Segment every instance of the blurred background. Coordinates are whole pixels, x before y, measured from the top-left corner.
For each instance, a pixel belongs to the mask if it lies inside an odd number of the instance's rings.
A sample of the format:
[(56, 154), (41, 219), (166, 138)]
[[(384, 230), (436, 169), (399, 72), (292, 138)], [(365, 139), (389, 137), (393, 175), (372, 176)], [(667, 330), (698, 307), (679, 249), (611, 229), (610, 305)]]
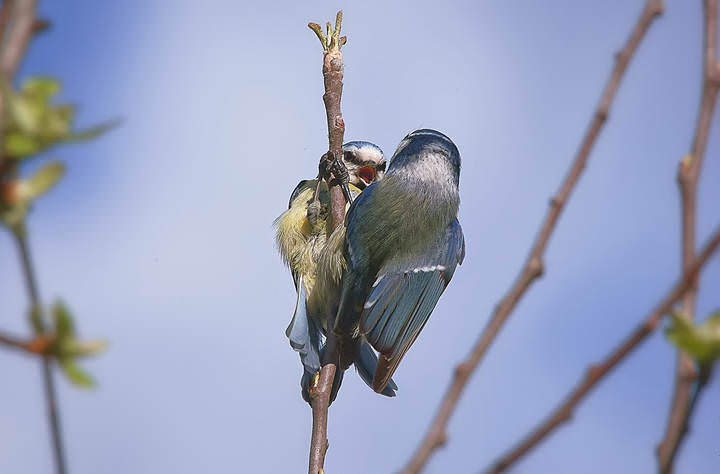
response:
[[(299, 180), (316, 174), (318, 157), (327, 149), (320, 46), (307, 21), (323, 23), (344, 9), (346, 140), (365, 139), (378, 143), (389, 157), (406, 132), (422, 127), (441, 129), (457, 143), (463, 157), (460, 218), (467, 239), (467, 258), (395, 377), (401, 391), (394, 400), (378, 396), (350, 373), (330, 413), (328, 473), (392, 472), (402, 466), (418, 443), (448, 383), (453, 365), (464, 357), (523, 262), (545, 211), (575, 152), (612, 66), (613, 54), (623, 45), (644, 1), (593, 1), (327, 2), (146, 1), (100, 2), (40, 2), (39, 16), (51, 20), (53, 29), (35, 39), (17, 77), (49, 73), (64, 82), (61, 99), (80, 103), (79, 126), (118, 115), (126, 119), (122, 127), (88, 144), (53, 149), (47, 156), (67, 159), (69, 175), (46, 197), (39, 201), (29, 219), (30, 239), (44, 301), (63, 296), (73, 310), (83, 336), (108, 338), (110, 350), (85, 364), (100, 382), (97, 391), (76, 389), (58, 375), (62, 419), (71, 473), (303, 472), (307, 466), (311, 413), (299, 393), (300, 364), (283, 334), (294, 307), (293, 282), (274, 250), (272, 220), (284, 210), (290, 193)], [(426, 472), (477, 472), (489, 463), (549, 411), (591, 363), (602, 357), (654, 306), (680, 274), (680, 208), (675, 176), (678, 162), (689, 151), (700, 97), (702, 22), (701, 1), (666, 0), (666, 13), (652, 26), (630, 66), (588, 167), (549, 245), (545, 275), (526, 295), (472, 380), (449, 427), (449, 444), (434, 456)], [(664, 430), (674, 375), (675, 350), (658, 331), (590, 396), (573, 419), (516, 467), (517, 472), (654, 472), (656, 446)], [(38, 360), (5, 350), (0, 355), (0, 473), (43, 473), (53, 469)], [(705, 394), (678, 462), (677, 472), (710, 473), (720, 470), (720, 384), (714, 383)], [(8, 232), (0, 233), (1, 328), (26, 335), (26, 299), (16, 250)], [(700, 183), (698, 237), (701, 243), (720, 220), (720, 121), (716, 115)], [(720, 305), (720, 258), (703, 272), (697, 313), (700, 320)]]

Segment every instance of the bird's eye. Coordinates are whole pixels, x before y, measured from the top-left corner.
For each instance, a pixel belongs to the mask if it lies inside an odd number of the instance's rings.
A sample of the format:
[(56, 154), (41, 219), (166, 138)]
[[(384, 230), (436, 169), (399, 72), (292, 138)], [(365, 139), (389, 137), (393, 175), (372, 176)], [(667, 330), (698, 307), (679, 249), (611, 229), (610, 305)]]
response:
[(386, 162), (383, 162), (377, 166), (376, 169), (383, 172), (386, 170)]
[(372, 183), (375, 178), (375, 169), (369, 166), (358, 168), (357, 173), (358, 177), (362, 179), (365, 183), (369, 184)]

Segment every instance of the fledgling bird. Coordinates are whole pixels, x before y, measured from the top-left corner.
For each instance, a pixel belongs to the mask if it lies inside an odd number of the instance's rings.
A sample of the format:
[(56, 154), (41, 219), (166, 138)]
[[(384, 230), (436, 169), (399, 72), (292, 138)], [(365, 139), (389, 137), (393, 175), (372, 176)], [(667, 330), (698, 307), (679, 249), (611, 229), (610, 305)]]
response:
[[(457, 265), (463, 262), (465, 250), (464, 237), (458, 220), (460, 157), (457, 147), (447, 136), (435, 130), (423, 129), (412, 132), (401, 141), (390, 162), (384, 179), (369, 186), (352, 203), (346, 217), (344, 234), (339, 245), (340, 231), (332, 235), (325, 247), (341, 246), (345, 269), (334, 279), (340, 287), (333, 329), (338, 339), (340, 373), (363, 357), (368, 341), (379, 354), (379, 360), (372, 374), (372, 389), (381, 393), (391, 385), (391, 377), (404, 355), (418, 336), (452, 277)], [(321, 257), (318, 273), (330, 272), (325, 259)]]
[[(332, 228), (329, 216), (329, 196), (327, 182), (315, 180), (301, 181), (291, 195), (288, 209), (276, 219), (276, 243), (282, 257), (291, 270), (297, 293), (296, 308), (291, 322), (286, 331), (292, 347), (299, 353), (304, 369), (301, 384), (304, 398), (310, 403), (308, 390), (313, 377), (320, 369), (321, 353), (327, 329), (325, 311), (327, 299), (337, 301), (340, 295), (329, 293), (330, 285), (325, 283), (325, 274), (317, 275), (317, 264)], [(385, 172), (386, 162), (381, 149), (376, 145), (363, 141), (355, 141), (344, 144), (342, 161), (348, 172), (348, 188), (353, 199), (369, 185), (382, 179)], [(341, 263), (341, 247), (337, 257), (328, 256), (326, 260)], [(319, 202), (314, 204), (314, 196), (319, 182)], [(376, 358), (368, 361), (367, 365), (374, 368)], [(323, 289), (319, 294), (315, 291), (316, 285)], [(312, 297), (313, 305), (307, 303)]]

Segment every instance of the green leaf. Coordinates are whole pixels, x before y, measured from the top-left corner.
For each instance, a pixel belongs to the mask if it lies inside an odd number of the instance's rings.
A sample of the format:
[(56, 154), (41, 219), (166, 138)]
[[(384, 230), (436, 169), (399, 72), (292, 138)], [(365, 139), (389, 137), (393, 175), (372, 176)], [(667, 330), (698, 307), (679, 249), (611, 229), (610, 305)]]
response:
[(118, 118), (110, 120), (84, 130), (78, 131), (73, 131), (68, 134), (65, 139), (66, 141), (71, 142), (87, 141), (95, 138), (120, 125), (122, 121), (121, 119)]
[(43, 117), (46, 112), (47, 106), (44, 102), (39, 102), (17, 94), (10, 96), (9, 104), (10, 108), (12, 122), (17, 125), (21, 132), (30, 135), (38, 134)]
[(72, 358), (63, 358), (59, 360), (60, 365), (70, 382), (77, 386), (85, 388), (94, 388), (96, 385), (95, 381), (89, 373), (80, 368)]
[(62, 301), (58, 301), (51, 307), (51, 312), (55, 322), (55, 333), (57, 341), (61, 344), (67, 339), (72, 339), (75, 334), (75, 327), (73, 318), (68, 308)]
[(700, 325), (696, 325), (688, 318), (682, 314), (672, 313), (672, 325), (666, 329), (666, 335), (671, 342), (684, 351), (702, 363), (711, 362), (720, 357), (720, 311), (713, 314), (709, 317)]
[(71, 131), (72, 122), (74, 115), (74, 107), (69, 105), (63, 105), (47, 109), (40, 127), (38, 133), (48, 144), (57, 141), (64, 140), (70, 135)]
[(21, 90), (24, 94), (40, 102), (47, 102), (53, 96), (58, 93), (60, 89), (60, 82), (50, 77), (41, 76), (36, 77), (31, 77), (24, 81)]
[(102, 340), (94, 340), (80, 341), (76, 339), (70, 339), (64, 343), (61, 349), (63, 355), (74, 357), (87, 357), (99, 354), (107, 349), (108, 345), (106, 341)]
[(27, 156), (37, 153), (41, 149), (39, 140), (16, 131), (14, 132), (6, 132), (5, 137), (4, 151), (9, 156), (17, 158), (21, 158)]
[(6, 101), (8, 114), (2, 131), (4, 142), (3, 149), (7, 155), (16, 158), (22, 158), (36, 154), (54, 145), (66, 142), (76, 142), (89, 140), (95, 138), (116, 126), (120, 120), (112, 120), (84, 130), (73, 131), (73, 124), (75, 116), (75, 107), (70, 104), (52, 105), (52, 98), (61, 89), (58, 80), (47, 77), (33, 77), (24, 82), (19, 92), (13, 90), (4, 82), (0, 82), (0, 91)]
[(45, 193), (51, 189), (59, 179), (61, 179), (65, 172), (65, 166), (62, 162), (54, 161), (44, 165), (29, 178), (23, 182), (22, 191), (22, 195), (27, 199), (34, 199)]

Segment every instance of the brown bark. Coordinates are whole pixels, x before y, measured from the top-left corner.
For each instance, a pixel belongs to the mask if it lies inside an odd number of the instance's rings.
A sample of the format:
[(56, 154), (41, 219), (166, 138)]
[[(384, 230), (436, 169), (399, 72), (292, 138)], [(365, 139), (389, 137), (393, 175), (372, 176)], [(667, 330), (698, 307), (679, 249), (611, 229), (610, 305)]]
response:
[(600, 362), (590, 366), (585, 375), (569, 393), (561, 404), (539, 425), (529, 433), (526, 437), (507, 453), (500, 458), (487, 472), (493, 473), (500, 473), (506, 470), (542, 441), (558, 427), (565, 422), (570, 420), (576, 407), (585, 397), (602, 379), (622, 362), (657, 326), (664, 315), (668, 313), (687, 290), (694, 285), (700, 271), (720, 245), (720, 228), (717, 228), (698, 257), (684, 270), (684, 274), (667, 295), (645, 319), (631, 332), (629, 336), (606, 357)]
[[(720, 82), (720, 66), (717, 61), (717, 44), (718, 0), (704, 0), (704, 49), (702, 94), (698, 116), (690, 154), (681, 161), (678, 170), (678, 181), (682, 203), (682, 266), (687, 268), (695, 257), (696, 236), (697, 188), (702, 164), (706, 149)], [(672, 472), (676, 454), (687, 432), (688, 422), (696, 398), (693, 394), (698, 375), (693, 360), (678, 349), (674, 391), (664, 436), (657, 449), (658, 469), (663, 474)], [(697, 282), (693, 282), (682, 297), (682, 313), (690, 318), (694, 317), (698, 288)]]
[[(346, 43), (346, 37), (340, 37), (342, 18), (342, 10), (336, 14), (336, 21), (334, 29), (327, 23), (327, 35), (323, 34), (319, 25), (312, 23), (308, 25), (316, 34), (322, 43), (324, 52), (323, 63), (324, 94), (323, 101), (325, 106), (328, 129), (329, 151), (336, 157), (342, 157), (342, 147), (345, 127), (341, 111), (341, 101), (343, 85), (343, 60), (341, 48)], [(337, 358), (335, 351), (336, 346), (332, 329), (328, 331), (322, 367), (311, 390), (313, 424), (309, 461), (309, 474), (323, 474), (324, 459), (328, 448), (327, 429), (328, 412), (334, 376), (337, 368), (334, 362)], [(330, 199), (333, 228), (343, 224), (345, 214), (346, 200), (339, 185), (335, 184), (330, 187)], [(332, 327), (329, 323), (328, 328)]]
[(629, 62), (652, 23), (663, 11), (662, 0), (648, 0), (625, 46), (617, 54), (614, 68), (604, 90), (600, 103), (594, 114), (589, 127), (567, 175), (558, 192), (551, 200), (549, 210), (541, 226), (539, 233), (523, 268), (512, 286), (496, 307), (489, 321), (466, 359), (456, 367), (455, 374), (426, 435), (414, 454), (402, 471), (407, 474), (420, 472), (436, 449), (443, 445), (447, 438), (446, 430), (448, 422), (471, 375), (478, 365), (519, 301), (533, 282), (543, 274), (543, 257), (549, 240), (555, 228), (560, 215), (584, 169), (593, 146), (608, 116), (610, 107)]

